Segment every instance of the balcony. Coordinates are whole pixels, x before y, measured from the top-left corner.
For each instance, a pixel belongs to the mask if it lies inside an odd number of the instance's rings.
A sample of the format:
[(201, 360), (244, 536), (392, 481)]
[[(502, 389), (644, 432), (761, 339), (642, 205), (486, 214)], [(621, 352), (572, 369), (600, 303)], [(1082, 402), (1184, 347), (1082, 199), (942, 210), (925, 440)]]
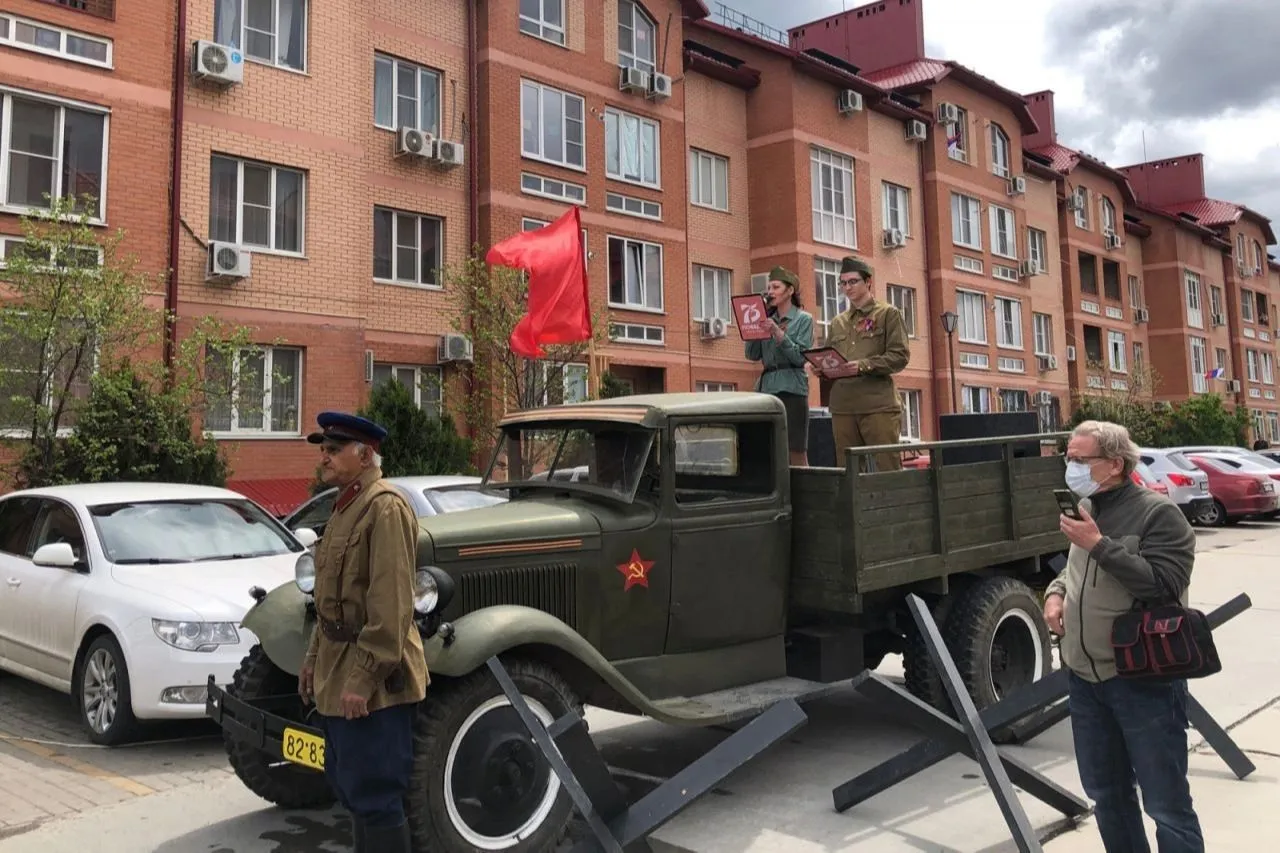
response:
[(115, 0), (38, 0), (46, 4), (58, 6), (108, 20), (114, 20)]

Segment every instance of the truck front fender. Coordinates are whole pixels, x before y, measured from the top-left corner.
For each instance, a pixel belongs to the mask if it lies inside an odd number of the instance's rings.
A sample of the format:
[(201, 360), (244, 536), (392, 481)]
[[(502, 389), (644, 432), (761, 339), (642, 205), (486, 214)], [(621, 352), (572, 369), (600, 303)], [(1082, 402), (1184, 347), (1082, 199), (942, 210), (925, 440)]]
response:
[(242, 627), (256, 635), (264, 652), (277, 667), (292, 675), (299, 673), (315, 624), (315, 619), (308, 605), (308, 596), (301, 591), (293, 581), (277, 587), (247, 612), (241, 623)]

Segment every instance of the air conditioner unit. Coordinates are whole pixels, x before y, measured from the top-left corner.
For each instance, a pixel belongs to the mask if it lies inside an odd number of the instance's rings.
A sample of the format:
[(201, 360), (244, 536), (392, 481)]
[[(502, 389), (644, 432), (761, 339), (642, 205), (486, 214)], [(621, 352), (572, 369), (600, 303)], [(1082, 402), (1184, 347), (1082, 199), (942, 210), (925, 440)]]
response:
[(654, 73), (650, 78), (648, 88), (648, 94), (651, 99), (666, 99), (671, 97), (673, 84), (672, 78), (668, 75), (660, 73)]
[(1236, 379), (1228, 380), (1228, 390), (1232, 393), (1240, 393), (1242, 390), (1242, 384), (1241, 380)]
[(906, 124), (906, 128), (905, 137), (908, 141), (919, 142), (926, 140), (928, 132), (928, 125), (923, 121), (916, 119), (911, 119)]
[(226, 86), (243, 82), (244, 61), (242, 53), (237, 49), (210, 41), (199, 40), (194, 43), (192, 53), (192, 73), (198, 79)]
[[(1037, 355), (1039, 369), (1042, 371), (1055, 370), (1058, 366), (1057, 360), (1055, 355)], [(1044, 394), (1049, 392), (1040, 392)]]
[(1077, 359), (1077, 353), (1075, 345), (1068, 345), (1066, 348), (1066, 357), (1068, 362), (1075, 362)]
[(838, 109), (841, 114), (846, 114), (863, 110), (863, 99), (861, 94), (854, 90), (849, 90), (845, 89), (839, 93), (837, 101)]
[(1121, 248), (1121, 240), (1118, 234), (1113, 231), (1107, 231), (1104, 236), (1105, 238), (1105, 245), (1108, 250)]
[(442, 364), (452, 362), (471, 362), (473, 358), (473, 345), (469, 338), (461, 334), (451, 333), (443, 335), (440, 339), (438, 346), (437, 361)]
[(208, 246), (206, 281), (229, 281), (247, 278), (251, 271), (250, 253), (242, 247), (230, 243), (211, 241)]
[(433, 160), (443, 165), (450, 166), (461, 166), (464, 162), (464, 145), (460, 142), (437, 139), (433, 141), (432, 154)]
[(1033, 398), (1035, 405), (1050, 405), (1053, 401), (1053, 394), (1048, 391), (1037, 391)]
[(1079, 194), (1073, 193), (1066, 198), (1066, 209), (1073, 212), (1077, 211), (1081, 211), (1085, 209), (1085, 200)]
[(374, 351), (371, 349), (366, 349), (364, 354), (365, 368), (365, 383), (372, 383), (374, 378)]
[(727, 332), (727, 323), (725, 319), (718, 317), (712, 317), (702, 321), (701, 326), (701, 337), (704, 339), (716, 339), (725, 337)]
[(648, 72), (633, 67), (621, 66), (620, 71), (619, 89), (623, 91), (629, 91), (643, 94), (649, 91), (649, 76)]
[(433, 157), (434, 143), (434, 137), (429, 133), (408, 126), (399, 128), (397, 134), (395, 152), (396, 156), (411, 156), (429, 158)]
[(937, 112), (938, 122), (946, 124), (954, 124), (959, 122), (960, 115), (958, 106), (954, 104), (944, 102), (939, 104)]
[(1134, 308), (1134, 323), (1145, 323), (1149, 322), (1149, 309), (1143, 307), (1138, 308)]
[(1225, 319), (1225, 315), (1221, 313), (1216, 313), (1211, 315), (1211, 324), (1214, 326), (1224, 326), (1226, 322)]
[(884, 248), (896, 248), (905, 246), (907, 242), (907, 237), (903, 231), (897, 228), (885, 229), (883, 236), (883, 244)]
[(1036, 261), (1029, 259), (1020, 261), (1018, 270), (1020, 277), (1030, 277), (1040, 273), (1038, 265)]
[(1018, 175), (1010, 178), (1008, 182), (1007, 192), (1009, 196), (1025, 195), (1027, 190), (1027, 184), (1025, 176)]

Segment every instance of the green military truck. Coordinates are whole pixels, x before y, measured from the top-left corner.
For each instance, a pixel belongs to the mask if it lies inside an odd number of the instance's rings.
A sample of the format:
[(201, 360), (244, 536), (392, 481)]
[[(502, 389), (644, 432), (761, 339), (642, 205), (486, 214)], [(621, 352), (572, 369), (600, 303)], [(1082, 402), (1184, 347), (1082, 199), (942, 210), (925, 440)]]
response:
[[(843, 468), (789, 468), (784, 408), (775, 397), (752, 393), (680, 393), (625, 397), (518, 412), (505, 418), (484, 487), (509, 492), (507, 503), (422, 520), (418, 546), (419, 620), (432, 682), (416, 723), (414, 784), (408, 807), (416, 850), (446, 853), (480, 850), (548, 851), (569, 825), (572, 804), (484, 664), (498, 654), (544, 724), (586, 704), (684, 726), (708, 726), (749, 718), (785, 697), (803, 701), (824, 695), (892, 652), (904, 653), (907, 685), (916, 695), (943, 708), (947, 700), (903, 601), (908, 592), (928, 599), (970, 692), (979, 708), (1051, 670), (1051, 648), (1036, 592), (1052, 577), (1047, 560), (1065, 550), (1052, 490), (1063, 482), (1062, 456), (1017, 455), (1029, 436), (966, 442), (998, 448), (995, 460), (945, 466), (937, 453), (927, 469), (858, 474), (857, 450), (846, 451)], [(303, 554), (296, 583), (253, 593), (258, 600), (242, 624), (259, 638), (226, 690), (210, 684), (209, 713), (223, 727), (231, 765), (247, 787), (284, 807), (320, 806), (334, 800), (322, 774), (323, 741), (296, 693), (296, 677), (315, 616), (310, 595), (315, 565)]]

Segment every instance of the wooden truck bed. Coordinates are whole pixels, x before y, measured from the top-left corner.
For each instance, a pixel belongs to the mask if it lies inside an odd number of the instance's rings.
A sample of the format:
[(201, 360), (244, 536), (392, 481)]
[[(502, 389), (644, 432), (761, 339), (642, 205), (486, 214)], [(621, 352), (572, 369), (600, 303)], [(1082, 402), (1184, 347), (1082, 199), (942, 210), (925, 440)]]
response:
[[(856, 473), (857, 457), (852, 456), (852, 468), (793, 468), (792, 473), (793, 537), (790, 591), (792, 607), (860, 614), (865, 594), (1067, 549), (1067, 544), (1058, 527), (1060, 513), (1052, 491), (1063, 486), (1064, 459), (1061, 455), (1013, 457), (1012, 444), (1027, 437), (927, 443), (932, 459), (928, 468), (866, 474)], [(937, 448), (978, 444), (1003, 445), (1002, 460), (942, 466)]]

